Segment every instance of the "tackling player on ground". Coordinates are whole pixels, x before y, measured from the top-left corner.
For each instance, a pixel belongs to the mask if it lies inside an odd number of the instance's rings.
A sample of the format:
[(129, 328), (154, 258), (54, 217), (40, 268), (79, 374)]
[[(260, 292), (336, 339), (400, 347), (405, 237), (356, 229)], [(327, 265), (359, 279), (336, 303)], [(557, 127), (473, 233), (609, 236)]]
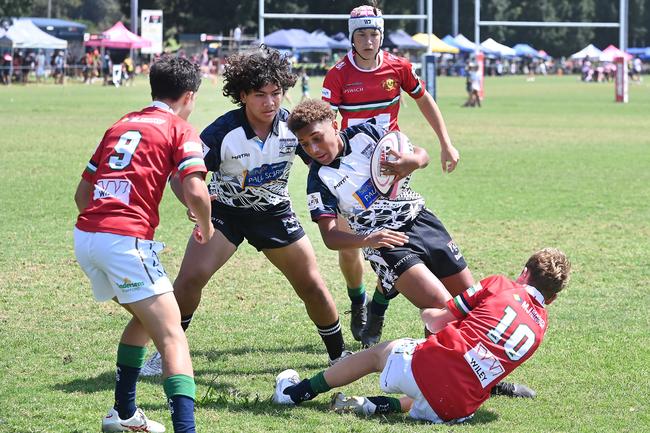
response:
[[(380, 386), (383, 392), (407, 394), (401, 399), (385, 396), (363, 397), (347, 397), (341, 393), (334, 394), (330, 408), (338, 412), (351, 411), (364, 416), (406, 412), (413, 418), (437, 423), (448, 422), (462, 422), (470, 418), (490, 395), (490, 388), (531, 357), (543, 340), (548, 324), (546, 306), (554, 301), (569, 280), (570, 262), (560, 250), (547, 248), (534, 253), (528, 260), (524, 269), (516, 281), (497, 275), (486, 278), (454, 298), (449, 299), (441, 308), (422, 309), (421, 317), (426, 326), (433, 334), (425, 340), (401, 339), (383, 343), (355, 354), (309, 379), (301, 381), (295, 370), (286, 370), (278, 375), (273, 401), (279, 404), (299, 404), (333, 388), (347, 385), (373, 372), (381, 372)], [(438, 280), (439, 289), (445, 290)]]
[[(370, 172), (371, 156), (380, 139), (386, 134), (385, 130), (371, 123), (362, 124), (349, 127), (339, 133), (334, 114), (324, 101), (311, 100), (298, 104), (290, 116), (288, 124), (306, 153), (312, 158), (307, 187), (307, 200), (312, 219), (317, 223), (326, 246), (331, 249), (362, 248), (364, 255), (377, 275), (385, 298), (390, 299), (401, 293), (418, 308), (442, 307), (450, 295), (447, 286), (456, 287), (461, 284), (474, 285), (474, 280), (458, 247), (438, 218), (426, 208), (423, 197), (409, 188), (409, 176), (414, 170), (427, 166), (429, 159), (425, 149), (416, 148), (412, 154), (396, 154), (395, 162), (383, 162), (384, 174), (406, 178), (401, 191), (395, 198), (380, 196), (372, 182)], [(513, 396), (530, 397), (535, 393), (525, 386), (500, 382), (492, 389), (493, 393)], [(352, 230), (341, 230), (337, 224), (337, 216), (342, 216)], [(440, 290), (439, 281), (445, 286)]]
[[(413, 67), (407, 59), (395, 56), (381, 49), (384, 36), (384, 22), (381, 11), (377, 7), (366, 5), (352, 9), (348, 24), (352, 50), (327, 73), (323, 84), (322, 99), (342, 115), (341, 130), (374, 119), (376, 124), (387, 130), (399, 130), (398, 117), (402, 90), (414, 98), (419, 109), (435, 133), (440, 143), (442, 169), (446, 172), (453, 172), (459, 160), (459, 153), (452, 144), (441, 113), (435, 101), (423, 86)], [(347, 285), (352, 307), (351, 329), (354, 337), (365, 346), (375, 344), (380, 340), (385, 312), (388, 306), (388, 300), (378, 287), (370, 304), (370, 315), (366, 310), (366, 297), (363, 282), (363, 258), (358, 249), (341, 249), (339, 253), (339, 264)], [(456, 281), (445, 281), (445, 286), (452, 294), (456, 294), (468, 287), (470, 281), (464, 279)], [(348, 227), (343, 220), (338, 220), (339, 229), (344, 230)]]
[(74, 231), (75, 254), (81, 267), (91, 281), (95, 297), (98, 301), (115, 300), (134, 316), (124, 330), (118, 348), (114, 406), (102, 422), (102, 432), (140, 431), (165, 432), (161, 424), (149, 420), (135, 404), (137, 379), (145, 359), (147, 342), (151, 338), (162, 356), (163, 384), (169, 403), (175, 433), (195, 433), (194, 411), (195, 385), (188, 345), (180, 324), (180, 314), (171, 284), (158, 258), (164, 244), (153, 241), (154, 231), (159, 222), (158, 208), (170, 173), (179, 179), (185, 202), (196, 217), (197, 227), (194, 232), (194, 242), (201, 245), (209, 242), (214, 232), (210, 219), (210, 201), (204, 178), (207, 170), (203, 162), (200, 140), (194, 129), (186, 121), (193, 109), (201, 79), (198, 67), (185, 59), (164, 57), (153, 64), (150, 74), (151, 94), (154, 101), (148, 108), (125, 115), (107, 131), (88, 164), (75, 193), (75, 201), (80, 213)]
[[(283, 94), (296, 83), (296, 76), (290, 72), (289, 62), (277, 51), (263, 47), (257, 50), (229, 57), (224, 74), (223, 93), (241, 107), (219, 117), (200, 134), (205, 146), (205, 164), (213, 173), (210, 190), (214, 198), (212, 205), (212, 222), (216, 230), (214, 237), (206, 245), (190, 238), (174, 288), (182, 316), (182, 326), (186, 330), (200, 302), (202, 290), (212, 276), (230, 259), (244, 239), (267, 257), (272, 264), (282, 272), (303, 302), (327, 349), (330, 364), (347, 354), (335, 304), (319, 272), (313, 248), (292, 208), (288, 192), (288, 179), (295, 155), (304, 155), (295, 136), (287, 127), (288, 112), (280, 107)], [(147, 375), (159, 374), (156, 357), (147, 362)], [(178, 192), (178, 178), (173, 178), (172, 187)]]

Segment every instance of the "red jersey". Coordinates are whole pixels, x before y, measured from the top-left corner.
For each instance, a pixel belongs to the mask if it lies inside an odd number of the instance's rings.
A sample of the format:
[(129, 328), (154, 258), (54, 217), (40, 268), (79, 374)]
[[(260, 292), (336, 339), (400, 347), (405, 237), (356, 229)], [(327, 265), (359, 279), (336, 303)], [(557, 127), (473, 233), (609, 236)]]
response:
[(415, 350), (412, 361), (412, 369), (416, 383), (436, 414), (445, 421), (470, 416), (490, 395), (490, 389), (531, 356), (542, 341), (547, 327), (547, 317), (543, 295), (533, 287), (519, 284), (501, 276), (490, 276), (448, 302), (447, 307), (459, 321), (450, 324), (418, 346)]
[(351, 50), (346, 56), (327, 72), (323, 85), (322, 99), (330, 104), (332, 108), (339, 111), (342, 117), (341, 130), (360, 123), (364, 123), (371, 118), (375, 118), (377, 124), (387, 130), (398, 130), (397, 120), (400, 106), (399, 102), (402, 89), (415, 99), (422, 97), (425, 91), (421, 81), (410, 62), (406, 59), (395, 56), (385, 51), (381, 51), (379, 58), (379, 64), (375, 69), (369, 70), (360, 69), (354, 62), (354, 57)]
[(159, 221), (158, 209), (169, 175), (178, 172), (182, 179), (190, 173), (207, 171), (204, 164), (201, 141), (193, 127), (184, 120), (168, 110), (165, 104), (155, 102), (153, 106), (126, 115), (108, 129), (82, 175), (83, 179), (94, 185), (93, 197), (86, 208), (79, 215), (76, 226), (81, 230), (89, 232), (105, 232), (152, 240)]

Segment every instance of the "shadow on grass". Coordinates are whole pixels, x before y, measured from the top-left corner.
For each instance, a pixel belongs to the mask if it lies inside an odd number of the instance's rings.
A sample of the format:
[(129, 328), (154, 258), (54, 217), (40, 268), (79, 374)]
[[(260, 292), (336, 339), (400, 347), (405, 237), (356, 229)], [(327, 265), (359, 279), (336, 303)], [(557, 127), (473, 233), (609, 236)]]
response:
[[(303, 345), (287, 347), (241, 347), (230, 349), (216, 349), (192, 351), (192, 357), (205, 357), (211, 362), (228, 356), (243, 357), (247, 355), (264, 353), (272, 357), (273, 354), (300, 353), (312, 354), (325, 352), (316, 345)], [(244, 369), (235, 367), (229, 368), (207, 368), (195, 370), (195, 382), (200, 385), (212, 386), (215, 382), (215, 375), (222, 376), (232, 376), (239, 377), (249, 375), (276, 374), (284, 369), (267, 362), (264, 367), (253, 369), (244, 361), (235, 363), (235, 365), (247, 365)], [(68, 382), (55, 384), (53, 388), (58, 391), (69, 392), (92, 393), (114, 389), (115, 379), (115, 370), (110, 370), (91, 377), (75, 379)], [(291, 366), (303, 370), (326, 368), (325, 362), (321, 363), (304, 363)], [(153, 377), (140, 377), (138, 382), (149, 383), (162, 383), (161, 376)], [(233, 387), (229, 382), (219, 382), (220, 387), (227, 389)]]
[[(281, 418), (291, 418), (291, 411), (296, 410), (294, 406), (277, 405), (272, 402), (270, 396), (262, 397), (239, 392), (235, 387), (222, 387), (221, 383), (214, 382), (203, 396), (197, 396), (197, 407), (201, 410), (224, 410), (228, 412), (249, 413), (255, 415), (269, 415)], [(380, 424), (401, 424), (424, 425), (431, 424), (424, 421), (420, 421), (409, 418), (404, 414), (395, 414), (387, 416), (379, 416), (368, 418)], [(498, 415), (486, 409), (479, 409), (471, 420), (465, 423), (469, 425), (479, 425), (491, 423), (498, 419)], [(300, 408), (326, 413), (331, 412), (327, 396), (321, 395), (316, 400), (303, 403)]]

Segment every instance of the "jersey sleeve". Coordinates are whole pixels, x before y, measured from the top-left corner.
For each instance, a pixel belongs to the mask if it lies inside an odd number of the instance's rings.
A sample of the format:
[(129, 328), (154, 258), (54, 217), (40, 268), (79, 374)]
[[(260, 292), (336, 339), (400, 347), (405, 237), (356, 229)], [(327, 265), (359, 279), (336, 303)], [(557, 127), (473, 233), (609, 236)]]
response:
[(203, 143), (203, 156), (206, 167), (209, 171), (218, 171), (221, 163), (221, 151), (222, 143), (226, 133), (219, 119), (217, 119), (200, 133), (200, 137)]
[(447, 301), (447, 307), (456, 319), (460, 320), (467, 316), (467, 315), (487, 297), (491, 295), (489, 287), (494, 277), (488, 277), (475, 284), (457, 296)]
[(413, 99), (418, 99), (424, 95), (425, 91), (422, 81), (415, 71), (415, 69), (411, 63), (406, 59), (401, 59), (400, 63), (401, 83), (402, 89), (410, 95)]
[(97, 171), (98, 167), (105, 144), (106, 137), (109, 131), (107, 131), (100, 142), (97, 146), (92, 156), (82, 174), (81, 177), (85, 180), (90, 183), (94, 183), (94, 177)]
[(322, 100), (329, 103), (332, 109), (338, 111), (339, 106), (342, 102), (342, 96), (341, 81), (339, 77), (340, 72), (337, 68), (338, 64), (337, 64), (327, 72), (323, 83), (322, 92)]
[(203, 150), (201, 141), (196, 132), (189, 124), (182, 124), (177, 127), (174, 143), (174, 163), (175, 165), (174, 174), (178, 173), (180, 177), (181, 181), (188, 175), (197, 172), (205, 174), (207, 171), (203, 157)]
[(338, 201), (319, 177), (318, 171), (321, 166), (313, 162), (308, 176), (307, 187), (307, 205), (313, 222), (317, 222), (320, 218), (336, 218), (337, 214)]

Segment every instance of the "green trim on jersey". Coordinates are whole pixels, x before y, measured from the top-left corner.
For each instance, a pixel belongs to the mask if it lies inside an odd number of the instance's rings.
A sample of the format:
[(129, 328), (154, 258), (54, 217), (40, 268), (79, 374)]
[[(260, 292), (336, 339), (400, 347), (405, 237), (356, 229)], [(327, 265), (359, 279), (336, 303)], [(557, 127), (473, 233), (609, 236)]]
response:
[(354, 112), (374, 110), (380, 109), (384, 109), (398, 103), (401, 95), (398, 95), (390, 101), (376, 102), (362, 104), (348, 105), (342, 105), (342, 104), (338, 106), (339, 110), (344, 110), (348, 112)]

